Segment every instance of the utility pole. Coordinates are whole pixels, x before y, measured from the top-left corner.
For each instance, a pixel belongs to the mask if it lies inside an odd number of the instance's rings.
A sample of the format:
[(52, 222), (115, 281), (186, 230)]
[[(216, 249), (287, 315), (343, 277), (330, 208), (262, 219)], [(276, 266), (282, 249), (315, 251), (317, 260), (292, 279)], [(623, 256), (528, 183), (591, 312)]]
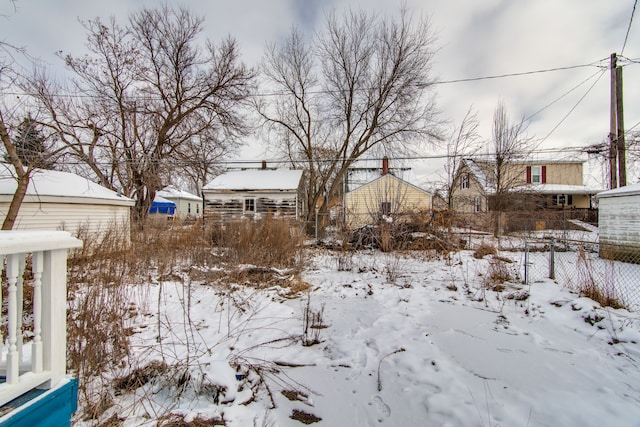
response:
[(622, 67), (618, 66), (616, 69), (616, 106), (617, 128), (617, 145), (619, 184), (620, 187), (627, 185), (626, 172), (626, 159), (625, 136), (624, 126), (623, 103), (623, 92)]
[(610, 124), (609, 143), (609, 155), (610, 187), (611, 189), (626, 185), (626, 148), (624, 132), (623, 97), (622, 67), (617, 65), (617, 54), (613, 53), (610, 60), (611, 82)]
[(610, 59), (611, 88), (610, 91), (610, 121), (609, 144), (609, 155), (610, 189), (618, 188), (617, 181), (617, 120), (616, 115), (617, 107), (616, 96), (617, 92), (616, 77), (617, 57), (616, 53), (612, 53)]

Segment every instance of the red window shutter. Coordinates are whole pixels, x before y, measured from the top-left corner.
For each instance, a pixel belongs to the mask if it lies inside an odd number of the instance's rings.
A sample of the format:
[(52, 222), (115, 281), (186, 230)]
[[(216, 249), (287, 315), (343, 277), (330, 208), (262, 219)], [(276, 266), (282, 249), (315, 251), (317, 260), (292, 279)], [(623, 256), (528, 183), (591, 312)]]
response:
[(531, 170), (531, 166), (527, 166), (526, 169), (526, 182), (527, 184), (531, 183), (531, 178), (532, 174)]
[(544, 184), (546, 183), (546, 166), (541, 166), (541, 183)]

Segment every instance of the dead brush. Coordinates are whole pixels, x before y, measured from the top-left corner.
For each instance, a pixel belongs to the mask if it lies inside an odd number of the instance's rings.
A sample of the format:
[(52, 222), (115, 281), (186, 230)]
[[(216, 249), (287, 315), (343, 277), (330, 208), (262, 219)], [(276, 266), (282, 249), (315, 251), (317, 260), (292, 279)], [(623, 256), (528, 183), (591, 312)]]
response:
[(157, 427), (201, 427), (222, 426), (226, 426), (227, 424), (223, 417), (205, 418), (198, 416), (190, 421), (186, 421), (186, 416), (181, 414), (168, 414), (158, 419)]
[(117, 394), (131, 392), (145, 385), (154, 379), (158, 378), (166, 373), (169, 368), (166, 363), (159, 361), (153, 361), (141, 368), (135, 369), (125, 376), (116, 378), (113, 381), (113, 387)]
[(584, 247), (580, 247), (578, 251), (578, 260), (577, 265), (578, 275), (577, 290), (580, 295), (587, 297), (597, 302), (603, 307), (622, 308), (626, 307), (624, 303), (617, 294), (613, 282), (607, 281), (604, 277), (599, 279), (592, 261)]
[(487, 255), (496, 255), (497, 251), (495, 247), (492, 245), (486, 243), (482, 243), (473, 253), (473, 257), (477, 259), (482, 259)]
[(497, 259), (492, 259), (490, 261), (487, 273), (484, 278), (484, 288), (499, 292), (503, 291), (505, 288), (504, 283), (513, 280), (512, 276), (507, 267), (507, 264), (503, 260)]
[(303, 248), (302, 235), (298, 232), (299, 226), (295, 223), (287, 220), (268, 217), (263, 220), (250, 222), (244, 221), (233, 222), (226, 225), (218, 231), (216, 242), (219, 247), (224, 248), (221, 259), (229, 265), (247, 264), (283, 268), (301, 268), (305, 258), (299, 255)]
[(321, 305), (319, 309), (312, 308), (311, 303), (311, 292), (308, 292), (306, 302), (303, 308), (303, 323), (302, 346), (310, 346), (321, 343), (321, 330), (328, 327), (324, 322), (324, 304)]
[(157, 277), (179, 271), (182, 266), (208, 262), (212, 257), (212, 247), (202, 238), (201, 229), (196, 226), (182, 226), (169, 229), (166, 223), (150, 223), (141, 230), (136, 229), (130, 236), (124, 237), (122, 233), (107, 229), (96, 235), (82, 229), (77, 232), (84, 244), (83, 248), (71, 252), (69, 260), (67, 340), (67, 367), (78, 375), (81, 406), (101, 409), (105, 389), (110, 387), (109, 381), (121, 370), (121, 364), (131, 356), (129, 338), (132, 333), (128, 321), (138, 311), (132, 307), (146, 310), (143, 304), (148, 303), (144, 286), (131, 286), (132, 283), (147, 283)]

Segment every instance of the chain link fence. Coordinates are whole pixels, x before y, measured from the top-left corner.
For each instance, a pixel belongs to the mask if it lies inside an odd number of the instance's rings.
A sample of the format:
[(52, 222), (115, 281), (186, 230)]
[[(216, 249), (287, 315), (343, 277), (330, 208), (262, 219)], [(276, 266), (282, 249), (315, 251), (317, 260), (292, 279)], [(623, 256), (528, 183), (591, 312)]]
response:
[(517, 278), (527, 284), (552, 279), (558, 284), (607, 306), (616, 308), (623, 307), (636, 312), (640, 311), (640, 247), (598, 243), (596, 234), (592, 234), (590, 240), (569, 239), (560, 231), (557, 236), (546, 235), (538, 237), (532, 235), (518, 236), (506, 236), (496, 239), (489, 233), (469, 230), (457, 233), (456, 239), (464, 243), (463, 248), (475, 250), (484, 245), (494, 245), (501, 252), (518, 254)]

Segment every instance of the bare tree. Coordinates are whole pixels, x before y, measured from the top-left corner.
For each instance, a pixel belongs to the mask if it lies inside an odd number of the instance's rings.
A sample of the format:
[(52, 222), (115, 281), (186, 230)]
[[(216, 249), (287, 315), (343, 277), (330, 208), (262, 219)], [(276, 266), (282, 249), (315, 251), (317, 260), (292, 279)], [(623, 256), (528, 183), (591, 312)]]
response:
[[(3, 158), (10, 166), (8, 170), (17, 182), (16, 188), (2, 224), (2, 230), (13, 230), (21, 206), (27, 191), (30, 177), (35, 169), (52, 167), (56, 153), (48, 152), (50, 147), (48, 143), (50, 136), (41, 132), (37, 125), (37, 121), (31, 117), (27, 100), (28, 96), (16, 97), (3, 96), (0, 100), (0, 138), (4, 153)], [(25, 57), (29, 63), (33, 60), (27, 53), (25, 49), (0, 41), (0, 88), (11, 88), (13, 92), (22, 87), (26, 77), (24, 70), (19, 64), (17, 57)]]
[(503, 102), (499, 102), (494, 113), (493, 121), (491, 154), (493, 178), (491, 177), (492, 187), (492, 208), (495, 212), (494, 231), (496, 237), (502, 233), (501, 214), (509, 208), (516, 194), (513, 190), (524, 183), (522, 177), (517, 174), (514, 167), (515, 162), (526, 158), (532, 152), (531, 141), (526, 135), (527, 124), (524, 119), (516, 123), (510, 122)]
[(433, 81), (430, 76), (435, 48), (428, 20), (415, 20), (403, 9), (398, 19), (350, 11), (339, 17), (334, 14), (327, 15), (325, 30), (308, 43), (302, 33), (294, 28), (286, 41), (280, 46), (273, 45), (268, 48), (263, 65), (264, 76), (276, 95), (257, 99), (256, 106), (271, 131), (275, 132), (281, 151), (291, 162), (292, 166), (307, 169), (308, 193), (306, 204), (307, 218), (310, 224), (318, 205), (322, 214), (329, 210), (329, 201), (337, 196), (342, 189), (343, 176), (351, 165), (365, 154), (379, 155), (417, 152), (422, 144), (436, 136), (433, 101), (427, 96)]
[(447, 157), (445, 165), (446, 181), (444, 191), (447, 198), (447, 206), (450, 212), (454, 209), (453, 203), (456, 190), (460, 187), (461, 181), (460, 167), (464, 158), (472, 156), (476, 153), (479, 148), (479, 136), (478, 132), (479, 122), (476, 114), (470, 106), (459, 126), (455, 127), (446, 143)]
[(238, 138), (246, 129), (241, 107), (252, 89), (254, 73), (241, 63), (235, 41), (229, 38), (217, 45), (200, 39), (204, 21), (186, 9), (164, 6), (157, 9), (144, 9), (131, 15), (127, 27), (121, 27), (113, 17), (105, 24), (99, 18), (86, 23), (88, 55), (79, 57), (67, 55), (62, 58), (75, 76), (73, 90), (78, 96), (57, 96), (61, 89), (55, 88), (43, 77), (33, 84), (32, 91), (38, 93), (42, 104), (51, 116), (48, 125), (57, 130), (61, 141), (68, 148), (68, 153), (80, 161), (104, 186), (122, 191), (126, 196), (135, 198), (137, 219), (144, 219), (157, 190), (163, 187), (163, 177), (180, 171), (184, 167), (203, 167), (200, 179), (205, 182), (211, 163), (185, 162), (193, 156), (194, 144), (199, 144), (198, 150), (207, 150), (207, 159), (229, 153), (237, 146)]

